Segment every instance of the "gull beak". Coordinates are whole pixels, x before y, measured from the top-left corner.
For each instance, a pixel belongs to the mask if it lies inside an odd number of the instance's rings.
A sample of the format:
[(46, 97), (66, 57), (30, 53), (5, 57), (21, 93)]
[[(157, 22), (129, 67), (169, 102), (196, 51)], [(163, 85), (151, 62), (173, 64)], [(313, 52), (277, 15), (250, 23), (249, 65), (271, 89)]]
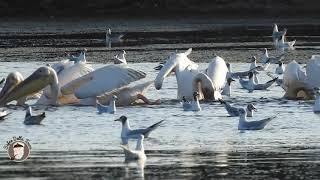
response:
[(119, 118), (117, 119), (113, 120), (115, 121), (121, 121), (121, 119)]

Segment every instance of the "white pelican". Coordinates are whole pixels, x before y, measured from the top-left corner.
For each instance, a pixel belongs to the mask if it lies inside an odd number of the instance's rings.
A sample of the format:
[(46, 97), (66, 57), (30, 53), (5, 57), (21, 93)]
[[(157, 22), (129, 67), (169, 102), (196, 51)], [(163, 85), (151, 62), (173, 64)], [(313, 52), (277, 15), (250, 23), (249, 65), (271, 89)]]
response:
[[(14, 88), (20, 84), (24, 79), (21, 73), (17, 72), (12, 72), (14, 73), (9, 73), (7, 77), (6, 78), (5, 84), (0, 93), (0, 106), (7, 105), (5, 104), (9, 102), (5, 102), (9, 95), (11, 91), (12, 92)], [(17, 100), (17, 104), (20, 105), (24, 104), (27, 99), (26, 95), (25, 97), (21, 97), (18, 99), (14, 99)]]
[(190, 47), (186, 52), (182, 53), (176, 53), (172, 54), (161, 69), (157, 76), (155, 80), (155, 87), (157, 90), (161, 89), (164, 80), (170, 73), (174, 71), (176, 76), (178, 87), (178, 92), (177, 96), (179, 100), (184, 96), (186, 99), (191, 101), (193, 98), (193, 92), (197, 91), (200, 95), (200, 99), (212, 100), (216, 100), (221, 97), (221, 91), (225, 84), (226, 79), (226, 75), (228, 71), (225, 62), (221, 57), (215, 56), (209, 64), (205, 74), (198, 71), (198, 65), (191, 61), (187, 56), (191, 53), (192, 49)]
[(25, 125), (39, 125), (44, 118), (46, 117), (45, 112), (42, 113), (37, 115), (33, 115), (31, 106), (30, 105), (27, 109), (24, 122)]
[(114, 64), (127, 64), (126, 58), (125, 57), (126, 53), (125, 50), (122, 50), (122, 53), (118, 55), (119, 54), (116, 55), (114, 60)]
[(144, 95), (145, 91), (153, 84), (153, 81), (143, 83), (132, 86), (126, 86), (116, 89), (113, 90), (109, 92), (104, 93), (96, 98), (103, 104), (108, 104), (110, 101), (113, 95), (116, 95), (118, 98), (117, 102), (116, 100), (116, 105), (119, 106), (128, 106), (135, 103), (139, 103), (139, 100), (144, 101), (142, 102), (151, 105), (158, 104), (160, 103), (160, 99), (157, 100), (153, 102), (146, 97)]
[(281, 75), (284, 73), (285, 69), (285, 68), (282, 62), (280, 60), (278, 63), (278, 66), (275, 71), (276, 74)]
[[(130, 83), (141, 79), (146, 77), (145, 73), (141, 71), (137, 71), (133, 69), (121, 66), (113, 65), (108, 65), (91, 72), (72, 81), (63, 86), (61, 89), (62, 94), (65, 95), (73, 94), (79, 99), (81, 105), (94, 105), (96, 101), (96, 97), (102, 95), (106, 92), (109, 92), (122, 87)], [(90, 102), (88, 104), (83, 104), (82, 100)], [(120, 99), (120, 96), (117, 97)]]
[(231, 93), (231, 84), (234, 80), (235, 82), (235, 80), (231, 78), (227, 78), (227, 82), (224, 88), (223, 89), (222, 93), (220, 94), (225, 95), (230, 97)]
[(201, 109), (198, 98), (199, 94), (198, 92), (194, 92), (193, 97), (194, 95), (194, 99), (190, 102), (188, 102), (183, 96), (183, 101), (182, 103), (184, 111), (201, 111)]
[[(220, 103), (223, 104), (226, 110), (231, 117), (235, 117), (240, 115), (239, 110), (240, 109), (231, 105), (227, 102), (221, 99), (219, 99)], [(246, 111), (247, 113), (247, 117), (253, 117), (253, 111), (257, 111), (257, 108), (251, 103), (247, 105)]]
[(320, 76), (320, 57), (318, 56), (312, 56), (311, 60), (307, 63), (306, 68), (306, 72), (304, 72), (299, 64), (295, 61), (293, 61), (286, 66), (285, 71), (283, 77), (283, 85), (286, 92), (284, 96), (285, 98), (290, 99), (313, 99), (315, 98), (314, 93), (314, 88), (320, 87), (320, 81), (318, 77)]
[(245, 109), (244, 108), (240, 108), (239, 111), (239, 115), (240, 113), (239, 119), (238, 130), (260, 130), (264, 128), (272, 119), (276, 118), (276, 116), (274, 116), (264, 119), (256, 121), (247, 121), (247, 113)]
[[(52, 65), (51, 67), (56, 71), (58, 78), (58, 84), (59, 88), (58, 93), (58, 103), (59, 105), (72, 104), (78, 104), (80, 100), (74, 96), (74, 94), (65, 95), (60, 92), (60, 89), (65, 85), (73, 80), (74, 80), (93, 71), (93, 68), (83, 60), (75, 62), (69, 61), (61, 61)], [(48, 87), (44, 89), (44, 93), (43, 94), (37, 102), (37, 104), (48, 105), (50, 105), (51, 101), (50, 103), (51, 92), (49, 87)]]
[(138, 138), (135, 150), (130, 150), (128, 146), (121, 145), (120, 147), (124, 150), (125, 157), (125, 161), (140, 160), (141, 160), (145, 161), (147, 158), (145, 154), (143, 143), (144, 137), (145, 136), (141, 134)]
[(136, 129), (131, 129), (129, 122), (129, 121), (126, 116), (121, 116), (121, 117), (113, 121), (118, 121), (122, 123), (122, 127), (121, 134), (122, 144), (128, 144), (128, 140), (131, 139), (136, 139), (140, 137), (140, 135), (144, 135), (145, 138), (147, 138), (151, 132), (161, 125), (161, 123), (165, 120), (162, 120), (146, 128)]
[(116, 105), (115, 103), (117, 100), (118, 99), (117, 96), (113, 95), (111, 100), (109, 104), (109, 106), (105, 106), (99, 103), (99, 102), (97, 99), (96, 105), (98, 113), (98, 114), (107, 113), (114, 114), (116, 111)]

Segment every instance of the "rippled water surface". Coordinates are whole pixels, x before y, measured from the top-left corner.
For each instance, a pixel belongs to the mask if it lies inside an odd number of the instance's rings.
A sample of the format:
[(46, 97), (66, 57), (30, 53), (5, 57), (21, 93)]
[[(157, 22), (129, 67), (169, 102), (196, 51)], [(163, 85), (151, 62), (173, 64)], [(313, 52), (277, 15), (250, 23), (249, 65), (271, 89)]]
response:
[[(84, 178), (120, 177), (125, 178), (139, 177), (154, 178), (171, 178), (176, 179), (208, 177), (215, 178), (245, 178), (262, 179), (266, 177), (273, 178), (290, 178), (298, 176), (309, 179), (316, 179), (320, 176), (319, 167), (320, 117), (312, 112), (312, 102), (296, 101), (289, 101), (281, 99), (284, 91), (279, 87), (273, 86), (267, 91), (256, 91), (249, 93), (240, 87), (238, 82), (233, 83), (232, 98), (224, 98), (228, 101), (241, 107), (252, 101), (259, 110), (252, 119), (260, 119), (277, 114), (277, 118), (273, 120), (262, 131), (251, 131), (241, 132), (237, 130), (238, 117), (228, 117), (225, 109), (217, 102), (200, 104), (203, 110), (199, 112), (183, 112), (180, 102), (171, 100), (176, 98), (176, 83), (175, 76), (170, 76), (164, 82), (163, 89), (157, 91), (153, 86), (147, 91), (146, 96), (152, 99), (162, 99), (162, 105), (149, 105), (125, 107), (119, 107), (114, 115), (106, 114), (98, 115), (94, 107), (65, 106), (61, 107), (35, 107), (39, 112), (45, 110), (48, 116), (40, 126), (26, 126), (22, 123), (25, 115), (24, 107), (12, 107), (8, 110), (14, 112), (6, 120), (0, 123), (0, 143), (1, 147), (14, 136), (22, 136), (31, 140), (32, 150), (30, 159), (22, 163), (9, 162), (5, 151), (0, 150), (0, 177), (4, 178), (8, 177), (50, 177), (54, 179), (75, 177)], [(139, 163), (124, 163), (124, 156), (119, 146), (120, 140), (121, 123), (112, 121), (122, 115), (127, 115), (133, 128), (144, 127), (165, 119), (165, 123), (152, 133), (150, 138), (145, 140), (145, 150), (148, 158), (144, 170)], [(0, 64), (0, 77), (5, 77), (9, 72), (20, 71), (26, 77), (38, 67), (46, 64), (42, 62), (6, 62)], [(146, 80), (153, 80), (157, 72), (152, 69), (157, 63), (135, 63), (128, 66), (148, 73)], [(243, 63), (233, 63), (233, 70), (248, 70), (249, 64)], [(270, 79), (262, 72), (259, 77), (262, 82)], [(92, 63), (93, 67), (97, 68), (106, 65)], [(208, 64), (202, 63), (199, 68), (204, 69)], [(271, 65), (270, 70), (274, 69), (276, 65)], [(133, 147), (135, 142), (131, 142)]]

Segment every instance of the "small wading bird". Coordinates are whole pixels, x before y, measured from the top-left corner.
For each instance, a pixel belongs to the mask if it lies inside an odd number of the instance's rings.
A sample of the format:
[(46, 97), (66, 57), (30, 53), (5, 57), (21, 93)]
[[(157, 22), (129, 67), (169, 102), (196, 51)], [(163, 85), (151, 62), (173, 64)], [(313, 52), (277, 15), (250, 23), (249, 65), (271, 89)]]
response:
[(109, 106), (105, 106), (99, 103), (97, 99), (96, 105), (98, 114), (107, 113), (114, 114), (116, 111), (116, 105), (115, 103), (118, 98), (116, 97), (118, 96), (113, 95), (112, 98), (109, 103)]
[(140, 137), (140, 135), (144, 135), (145, 138), (147, 138), (152, 131), (156, 129), (156, 128), (160, 126), (160, 124), (165, 120), (162, 120), (146, 128), (136, 129), (131, 129), (129, 122), (129, 121), (126, 116), (121, 116), (121, 117), (113, 121), (118, 121), (122, 123), (122, 129), (121, 134), (122, 144), (128, 144), (128, 140), (131, 139), (136, 139)]
[(33, 115), (31, 106), (30, 105), (27, 109), (24, 122), (25, 125), (40, 125), (41, 121), (46, 117), (45, 112), (42, 113), (37, 115)]
[(240, 117), (239, 115), (239, 120), (238, 129), (241, 130), (260, 130), (264, 128), (272, 119), (276, 118), (276, 116), (274, 116), (264, 119), (256, 121), (247, 121), (247, 113), (245, 109), (244, 108), (240, 108), (239, 111)]

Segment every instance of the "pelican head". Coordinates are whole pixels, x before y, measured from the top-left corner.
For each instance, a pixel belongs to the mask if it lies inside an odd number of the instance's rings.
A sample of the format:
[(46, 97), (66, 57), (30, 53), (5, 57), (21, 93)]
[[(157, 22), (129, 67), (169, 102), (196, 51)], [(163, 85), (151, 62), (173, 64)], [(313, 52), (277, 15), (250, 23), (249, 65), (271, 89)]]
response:
[(253, 111), (251, 110), (256, 111), (257, 111), (257, 108), (251, 103), (247, 105), (247, 109), (250, 111)]
[(14, 73), (9, 73), (7, 77), (6, 76), (6, 80), (4, 86), (1, 91), (0, 94), (0, 101), (3, 97), (4, 99), (14, 88), (15, 87), (23, 81), (23, 77), (21, 73), (17, 72), (12, 72)]
[(123, 124), (125, 124), (127, 120), (127, 117), (125, 116), (121, 116), (121, 117), (113, 121), (119, 121)]
[(155, 88), (158, 90), (162, 88), (162, 85), (165, 78), (166, 77), (172, 72), (175, 71), (177, 74), (177, 72), (185, 70), (188, 67), (196, 65), (187, 57), (192, 51), (191, 47), (190, 49), (183, 53), (175, 53), (171, 54), (166, 62), (161, 69), (156, 78), (154, 84), (155, 82)]
[(41, 90), (47, 86), (48, 85), (52, 86), (51, 87), (52, 93), (55, 102), (56, 102), (58, 94), (58, 80), (56, 72), (51, 67), (45, 66), (46, 67), (41, 67), (39, 68), (27, 78), (15, 87), (5, 96), (1, 97), (0, 101), (0, 105), (5, 105), (5, 104), (14, 100), (18, 100), (19, 99), (35, 93)]

